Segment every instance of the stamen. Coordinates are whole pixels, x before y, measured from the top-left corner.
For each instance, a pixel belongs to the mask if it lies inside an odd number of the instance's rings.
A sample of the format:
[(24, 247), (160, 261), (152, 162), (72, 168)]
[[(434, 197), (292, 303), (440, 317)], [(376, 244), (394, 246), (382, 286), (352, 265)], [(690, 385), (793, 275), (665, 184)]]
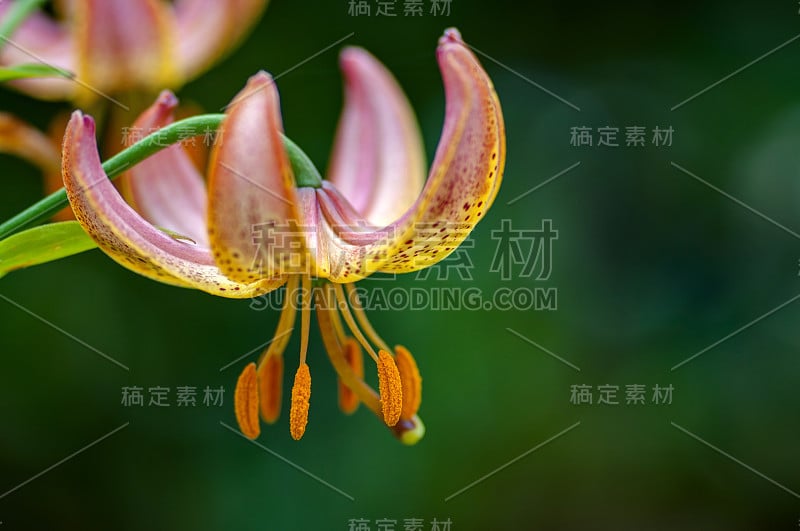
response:
[[(363, 358), (361, 348), (358, 343), (352, 338), (346, 338), (343, 347), (343, 351), (344, 357), (354, 376), (362, 380), (364, 375)], [(351, 414), (355, 412), (359, 405), (359, 400), (357, 395), (343, 381), (340, 376), (338, 379), (338, 400), (340, 409), (346, 414)]]
[[(330, 313), (331, 318), (336, 334), (338, 340), (340, 344), (344, 344), (347, 337), (340, 315), (338, 311), (334, 311)], [(331, 299), (335, 300), (335, 296)]]
[(376, 332), (367, 318), (366, 314), (360, 301), (355, 287), (353, 283), (344, 285), (348, 295), (353, 302), (352, 310), (358, 323), (364, 331), (371, 341), (373, 341), (379, 348), (387, 351), (391, 350), (388, 345)]
[(341, 311), (341, 314), (353, 335), (370, 355), (377, 364), (379, 361), (378, 357), (372, 347), (367, 341), (363, 334), (356, 324), (353, 317), (342, 286), (339, 284), (332, 283), (335, 292), (337, 308)]
[[(317, 314), (320, 333), (330, 360), (342, 382), (352, 390), (363, 404), (369, 408), (375, 415), (381, 419), (385, 418), (379, 396), (363, 379), (356, 377), (345, 358), (342, 346), (338, 341), (337, 334), (333, 321), (334, 317), (338, 317), (338, 313), (332, 304), (334, 297), (334, 291), (332, 286), (329, 284), (317, 290), (315, 295), (318, 299)], [(415, 415), (409, 420), (402, 419), (389, 429), (405, 445), (413, 445), (423, 438), (425, 431), (424, 425), (419, 417)]]
[(311, 280), (309, 276), (304, 275), (302, 278), (302, 283), (301, 322), (301, 336), (300, 359), (300, 364), (305, 364), (308, 347), (310, 327), (311, 300), (312, 290)]
[(401, 418), (406, 419), (411, 419), (416, 415), (421, 403), (421, 389), (422, 385), (421, 378), (417, 365), (413, 357), (405, 347), (399, 345), (395, 347), (395, 359), (400, 377), (402, 388), (402, 407)]
[(294, 305), (297, 290), (300, 280), (297, 275), (290, 275), (287, 281), (285, 289), (285, 297), (278, 324), (272, 340), (267, 348), (262, 354), (259, 360), (259, 364), (270, 355), (273, 353), (283, 353), (291, 337), (291, 332), (293, 329), (297, 310)]
[(259, 398), (261, 416), (265, 422), (272, 424), (279, 418), (280, 414), (282, 395), (282, 387), (284, 364), (282, 355), (273, 353), (269, 353), (267, 357), (262, 361), (258, 368)]
[(376, 392), (365, 382), (354, 374), (345, 357), (342, 345), (338, 339), (333, 319), (338, 318), (338, 311), (333, 307), (334, 295), (333, 285), (328, 284), (316, 292), (318, 303), (317, 319), (321, 335), (326, 351), (333, 366), (342, 382), (358, 396), (359, 400), (363, 403), (378, 417), (382, 418), (380, 399)]
[(390, 427), (396, 425), (400, 419), (403, 401), (400, 374), (392, 356), (385, 349), (379, 352), (378, 368), (379, 388), (384, 422)]
[(295, 304), (297, 288), (300, 281), (296, 275), (291, 275), (287, 281), (285, 289), (285, 298), (274, 337), (259, 359), (258, 369), (259, 400), (262, 419), (268, 423), (273, 423), (279, 418), (281, 409), (283, 372), (284, 367), (283, 358), (283, 353), (290, 339), (296, 316), (296, 309)]
[(256, 439), (260, 434), (260, 429), (258, 413), (259, 409), (257, 378), (257, 372), (255, 363), (250, 363), (245, 368), (239, 377), (236, 386), (234, 396), (234, 406), (236, 419), (242, 433), (247, 437), (251, 439)]
[(292, 390), (290, 414), (290, 432), (293, 439), (300, 440), (304, 434), (308, 420), (311, 390), (311, 379), (308, 365), (303, 361), (295, 374), (294, 384)]

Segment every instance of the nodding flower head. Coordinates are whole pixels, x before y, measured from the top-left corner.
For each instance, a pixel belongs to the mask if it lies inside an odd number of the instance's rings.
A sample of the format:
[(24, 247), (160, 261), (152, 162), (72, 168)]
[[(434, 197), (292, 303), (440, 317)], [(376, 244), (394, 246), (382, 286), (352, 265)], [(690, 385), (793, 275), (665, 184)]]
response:
[[(239, 378), (235, 394), (235, 412), (242, 432), (253, 439), (260, 434), (260, 420), (272, 424), (280, 415), (285, 348), (300, 313), (300, 349), (289, 411), (290, 435), (299, 440), (307, 428), (311, 394), (311, 373), (307, 358), (312, 308), (316, 314), (324, 347), (339, 378), (339, 403), (344, 413), (351, 413), (363, 402), (403, 443), (414, 444), (425, 432), (417, 413), (421, 400), (422, 381), (417, 365), (408, 348), (388, 345), (369, 323), (354, 283), (376, 272), (403, 273), (430, 267), (454, 251), (486, 213), (498, 192), (504, 167), (505, 137), (501, 108), (490, 79), (456, 30), (448, 30), (440, 40), (437, 55), (444, 81), (446, 104), (443, 132), (426, 181), (422, 143), (411, 107), (393, 77), (375, 58), (359, 48), (348, 48), (341, 55), (346, 97), (327, 180), (298, 180), (283, 141), (277, 86), (266, 72), (256, 74), (230, 104), (223, 124), (224, 140), (215, 144), (209, 162), (208, 186), (180, 145), (164, 149), (131, 169), (124, 183), (136, 211), (120, 195), (103, 172), (97, 152), (92, 119), (76, 111), (68, 127), (63, 148), (63, 178), (75, 216), (103, 250), (120, 264), (155, 280), (234, 298), (254, 297), (286, 285), (284, 304), (275, 335), (257, 363), (247, 365)], [(177, 100), (165, 92), (137, 121), (139, 127), (159, 127), (169, 123)], [(364, 352), (372, 360), (378, 390), (365, 383)], [(156, 227), (162, 227), (186, 236), (177, 239)]]

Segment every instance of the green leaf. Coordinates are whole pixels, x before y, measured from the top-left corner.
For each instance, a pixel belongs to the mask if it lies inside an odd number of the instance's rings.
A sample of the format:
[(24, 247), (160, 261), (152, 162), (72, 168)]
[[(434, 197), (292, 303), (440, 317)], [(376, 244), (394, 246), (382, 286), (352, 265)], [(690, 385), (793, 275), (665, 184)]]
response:
[(0, 47), (8, 42), (9, 38), (13, 35), (14, 31), (35, 11), (44, 4), (45, 0), (19, 0), (12, 3), (6, 11), (2, 21), (0, 23)]
[(71, 78), (75, 76), (71, 72), (42, 63), (30, 63), (28, 64), (22, 64), (9, 67), (0, 68), (0, 82), (5, 82), (25, 78), (52, 77), (62, 77)]
[(11, 271), (48, 262), (83, 252), (97, 247), (96, 243), (92, 240), (77, 221), (68, 221), (39, 226), (16, 234), (0, 242), (0, 278)]

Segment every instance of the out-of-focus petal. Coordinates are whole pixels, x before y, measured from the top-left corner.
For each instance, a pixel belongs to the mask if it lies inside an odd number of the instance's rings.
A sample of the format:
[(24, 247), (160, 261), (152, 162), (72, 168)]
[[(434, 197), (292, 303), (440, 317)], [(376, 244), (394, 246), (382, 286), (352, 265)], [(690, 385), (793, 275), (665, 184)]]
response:
[(173, 44), (174, 22), (166, 5), (159, 0), (76, 0), (71, 8), (73, 31), (76, 42), (76, 76), (87, 86), (81, 86), (78, 93), (80, 100), (91, 101), (97, 97), (95, 90), (110, 92), (132, 87), (137, 87), (155, 91), (167, 86), (173, 87), (178, 84), (177, 72), (173, 59)]
[(348, 48), (341, 54), (340, 63), (345, 79), (345, 103), (339, 126), (328, 178), (361, 215), (373, 225), (384, 226), (398, 219), (414, 202), (422, 189), (425, 178), (424, 150), (419, 129), (409, 102), (391, 73), (374, 57), (360, 48)]
[[(62, 139), (66, 120), (60, 115), (54, 120), (46, 134), (7, 113), (0, 113), (0, 152), (9, 153), (26, 160), (37, 166), (42, 172), (44, 193), (49, 194), (61, 189), (63, 185), (61, 177), (61, 155), (58, 147)], [(70, 208), (66, 207), (53, 215), (53, 220), (64, 221), (74, 219)]]
[(236, 46), (256, 22), (267, 4), (267, 0), (176, 0), (174, 4), (174, 13), (177, 35), (177, 61), (181, 77), (190, 79), (205, 70), (222, 56)]
[[(8, 42), (4, 42), (0, 54), (0, 65), (7, 66), (28, 63), (44, 62), (49, 65), (74, 72), (76, 68), (73, 51), (73, 43), (71, 37), (63, 27), (43, 13), (37, 11), (25, 19), (9, 37)], [(8, 85), (41, 99), (66, 99), (72, 97), (78, 87), (73, 81), (61, 78), (37, 78), (13, 81)], [(11, 1), (0, 2), (0, 20), (3, 20), (12, 5)]]
[(444, 81), (446, 96), (446, 110), (444, 128), (429, 177), (421, 194), (413, 206), (395, 222), (379, 229), (370, 226), (367, 220), (359, 219), (330, 183), (316, 190), (313, 198), (308, 194), (303, 199), (302, 224), (317, 227), (314, 237), (309, 239), (309, 246), (316, 274), (337, 282), (351, 282), (376, 271), (395, 272), (408, 272), (428, 267), (449, 255), (468, 235), (490, 206), (500, 185), (505, 162), (505, 134), (501, 108), (490, 79), (456, 30), (448, 30), (441, 39), (437, 54)]
[[(191, 238), (201, 247), (208, 248), (206, 217), (207, 197), (204, 182), (187, 153), (179, 143), (158, 152), (139, 163), (120, 178), (123, 192), (138, 212), (149, 222), (157, 227), (169, 230)], [(131, 126), (131, 130), (146, 134), (173, 122), (173, 113), (179, 102), (172, 92), (164, 91), (153, 105), (145, 111)], [(128, 139), (128, 146), (137, 140), (132, 134)]]
[(227, 115), (220, 129), (222, 137), (212, 150), (209, 166), (209, 236), (214, 256), (221, 270), (232, 279), (246, 281), (262, 276), (271, 278), (285, 271), (284, 265), (291, 257), (299, 258), (297, 230), (290, 225), (297, 217), (293, 172), (281, 138), (282, 130), (278, 94), (272, 79), (268, 74), (262, 72), (251, 77), (247, 85), (234, 99), (228, 108)]
[(24, 159), (34, 164), (46, 174), (60, 171), (60, 154), (56, 143), (52, 142), (44, 133), (24, 122), (7, 113), (0, 113), (0, 152), (8, 153)]
[(69, 200), (79, 222), (103, 251), (120, 264), (149, 278), (174, 285), (199, 289), (215, 295), (234, 298), (250, 298), (270, 291), (283, 284), (284, 278), (267, 279), (247, 284), (234, 283), (219, 272), (208, 250), (186, 242), (176, 240), (160, 231), (147, 222), (126, 203), (103, 171), (97, 149), (94, 120), (77, 110), (71, 118), (65, 135), (62, 156), (63, 177)]

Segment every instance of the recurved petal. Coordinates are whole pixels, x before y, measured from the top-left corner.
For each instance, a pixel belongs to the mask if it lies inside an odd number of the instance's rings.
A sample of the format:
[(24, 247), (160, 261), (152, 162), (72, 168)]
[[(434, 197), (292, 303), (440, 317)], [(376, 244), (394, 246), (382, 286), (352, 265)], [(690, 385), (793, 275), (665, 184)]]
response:
[(424, 150), (419, 129), (409, 102), (391, 73), (369, 53), (359, 48), (348, 48), (341, 54), (340, 63), (345, 79), (345, 104), (339, 125), (328, 178), (361, 215), (372, 224), (383, 226), (395, 221), (413, 204), (422, 189), (425, 178)]
[(256, 22), (268, 2), (264, 0), (176, 0), (174, 4), (174, 12), (177, 34), (177, 61), (180, 74), (185, 79), (191, 78), (205, 70), (238, 44)]
[(425, 188), (417, 202), (397, 225), (407, 228), (403, 235), (394, 242), (390, 260), (381, 267), (381, 271), (394, 272), (414, 271), (432, 265), (450, 254), (469, 234), (491, 205), (499, 189), (505, 164), (505, 132), (502, 111), (493, 84), (477, 59), (464, 42), (456, 29), (448, 29), (440, 40), (437, 53), (445, 87), (446, 109), (443, 131)]
[(157, 229), (147, 222), (126, 203), (103, 171), (97, 150), (94, 120), (75, 110), (67, 127), (62, 153), (62, 173), (68, 197), (78, 220), (103, 251), (120, 264), (149, 278), (174, 285), (199, 289), (215, 295), (233, 298), (248, 298), (265, 293), (281, 285), (285, 279), (276, 278), (245, 284), (232, 282), (220, 273), (208, 251), (186, 242), (176, 240)]
[(214, 256), (224, 274), (235, 280), (244, 281), (262, 277), (271, 278), (285, 272), (284, 264), (298, 253), (296, 198), (293, 175), (289, 160), (283, 145), (278, 93), (269, 74), (262, 72), (250, 78), (249, 82), (228, 107), (227, 115), (220, 129), (223, 135), (212, 151), (209, 167), (209, 238)]
[(492, 82), (456, 30), (451, 29), (441, 38), (437, 54), (444, 81), (446, 100), (446, 110), (443, 131), (430, 173), (422, 193), (412, 207), (395, 222), (376, 230), (346, 207), (346, 200), (328, 183), (316, 191), (315, 202), (305, 201), (301, 211), (307, 220), (303, 224), (317, 227), (312, 243), (315, 273), (337, 282), (351, 282), (376, 271), (395, 272), (408, 272), (428, 267), (449, 255), (470, 233), (494, 200), (502, 178), (505, 156), (505, 136), (502, 112)]
[(176, 86), (178, 81), (172, 54), (173, 44), (171, 40), (174, 30), (174, 22), (166, 5), (160, 0), (75, 0), (69, 10), (74, 18), (72, 24), (75, 29), (77, 70), (76, 74), (83, 84), (78, 94), (81, 99), (88, 101), (97, 97), (96, 91), (118, 91), (134, 88), (142, 88), (155, 91), (166, 86)]
[[(206, 220), (207, 196), (203, 179), (189, 156), (179, 143), (158, 152), (135, 166), (120, 178), (124, 193), (137, 211), (151, 224), (190, 237), (199, 247), (208, 248), (208, 242)], [(154, 104), (135, 121), (129, 130), (146, 134), (173, 122), (173, 113), (178, 104), (178, 99), (169, 91), (163, 91)], [(128, 135), (127, 144), (133, 144), (137, 140), (136, 135)]]
[[(4, 43), (0, 52), (0, 65), (7, 66), (28, 63), (43, 62), (49, 65), (74, 72), (76, 67), (73, 51), (73, 41), (64, 27), (43, 13), (35, 12), (23, 21)], [(77, 87), (73, 81), (59, 78), (38, 78), (19, 80), (7, 84), (40, 99), (67, 99), (73, 96)], [(12, 5), (12, 2), (0, 2), (0, 22), (4, 19)]]

